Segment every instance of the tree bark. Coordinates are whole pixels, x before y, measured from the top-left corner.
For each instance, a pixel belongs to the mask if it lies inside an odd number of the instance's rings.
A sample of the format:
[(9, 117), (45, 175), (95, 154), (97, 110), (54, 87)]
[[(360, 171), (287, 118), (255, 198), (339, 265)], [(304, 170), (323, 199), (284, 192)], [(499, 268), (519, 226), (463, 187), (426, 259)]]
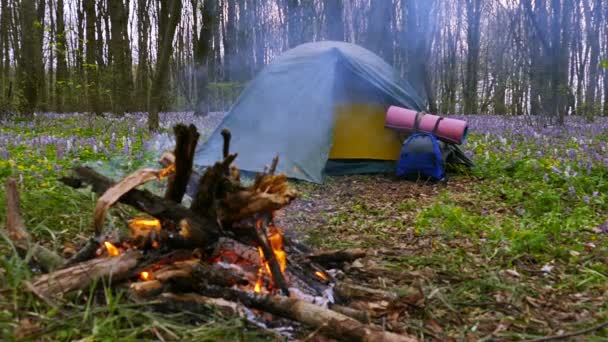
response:
[(100, 66), (97, 62), (96, 53), (97, 48), (96, 44), (95, 29), (96, 13), (94, 0), (83, 0), (83, 4), (86, 22), (85, 35), (86, 40), (85, 67), (87, 79), (87, 96), (89, 103), (89, 109), (96, 115), (102, 115), (100, 100), (99, 70)]
[(111, 33), (109, 47), (112, 57), (111, 73), (112, 77), (112, 82), (111, 89), (112, 93), (113, 111), (117, 114), (122, 114), (130, 110), (132, 84), (131, 59), (131, 52), (129, 46), (129, 40), (127, 28), (127, 11), (122, 0), (112, 0), (108, 2), (108, 7), (111, 25)]
[(158, 28), (159, 34), (157, 61), (156, 70), (154, 76), (151, 93), (151, 109), (148, 119), (148, 127), (151, 131), (155, 131), (159, 129), (159, 112), (164, 109), (164, 105), (167, 101), (166, 97), (167, 85), (169, 81), (169, 63), (173, 50), (173, 40), (177, 25), (181, 17), (182, 8), (182, 4), (181, 0), (163, 0), (158, 2), (160, 7)]
[(467, 52), (465, 78), (464, 92), (464, 112), (467, 114), (477, 114), (478, 110), (478, 97), (477, 92), (478, 88), (479, 66), (480, 42), (480, 26), (483, 4), (481, 0), (466, 0), (467, 36)]
[(344, 7), (343, 0), (334, 0), (325, 2), (325, 21), (327, 28), (327, 36), (329, 40), (344, 41), (344, 22), (343, 15)]

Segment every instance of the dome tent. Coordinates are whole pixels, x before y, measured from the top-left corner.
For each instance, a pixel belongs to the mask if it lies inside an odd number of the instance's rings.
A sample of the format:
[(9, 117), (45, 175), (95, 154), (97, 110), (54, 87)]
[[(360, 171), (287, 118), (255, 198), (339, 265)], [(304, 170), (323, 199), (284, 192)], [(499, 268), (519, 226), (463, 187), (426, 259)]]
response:
[(195, 165), (204, 167), (212, 165), (221, 157), (223, 141), (220, 130), (227, 128), (232, 132), (231, 149), (239, 154), (236, 164), (242, 171), (261, 172), (276, 154), (280, 157), (277, 172), (284, 173), (293, 178), (322, 183), (324, 173), (367, 173), (393, 171), (402, 141), (397, 133), (384, 127), (385, 111), (391, 104), (415, 110), (422, 110), (422, 104), (412, 87), (400, 79), (396, 71), (378, 56), (365, 49), (350, 43), (327, 41), (302, 44), (284, 53), (273, 62), (265, 67), (245, 89), (224, 119), (205, 143), (200, 146), (195, 155)]

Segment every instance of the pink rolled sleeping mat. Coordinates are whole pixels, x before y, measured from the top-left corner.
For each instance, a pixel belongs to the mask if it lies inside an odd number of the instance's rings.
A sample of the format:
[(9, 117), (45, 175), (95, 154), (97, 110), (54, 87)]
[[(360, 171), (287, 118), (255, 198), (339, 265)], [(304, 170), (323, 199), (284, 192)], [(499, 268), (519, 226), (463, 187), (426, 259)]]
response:
[[(437, 138), (446, 142), (457, 144), (461, 144), (465, 142), (468, 131), (468, 125), (466, 121), (448, 118), (443, 118), (439, 116), (416, 111), (396, 106), (392, 106), (388, 109), (386, 117), (385, 127), (404, 132), (411, 133), (417, 131), (425, 133), (431, 133), (437, 136)], [(418, 125), (415, 124), (418, 120)]]

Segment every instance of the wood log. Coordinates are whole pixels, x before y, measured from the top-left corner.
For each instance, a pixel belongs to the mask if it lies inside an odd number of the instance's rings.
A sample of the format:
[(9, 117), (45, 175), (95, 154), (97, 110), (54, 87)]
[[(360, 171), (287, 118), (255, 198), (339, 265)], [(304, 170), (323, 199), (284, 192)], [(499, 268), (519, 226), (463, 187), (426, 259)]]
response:
[(227, 315), (245, 317), (245, 307), (238, 303), (221, 298), (206, 297), (196, 293), (191, 293), (179, 294), (168, 292), (160, 294), (159, 300), (154, 303), (157, 309), (161, 309), (163, 311), (184, 313), (182, 312), (189, 312), (206, 315), (210, 313), (210, 308), (215, 308)]
[(16, 181), (12, 178), (7, 178), (6, 183), (6, 229), (9, 237), (20, 254), (31, 253), (33, 260), (45, 271), (51, 271), (57, 269), (64, 263), (64, 259), (56, 253), (49, 249), (41, 245), (34, 243), (31, 235), (27, 229), (21, 214), (20, 205), (20, 196), (18, 190)]
[(157, 295), (161, 293), (163, 288), (162, 283), (158, 280), (147, 280), (149, 281), (133, 282), (129, 287), (131, 294), (140, 298), (151, 297)]
[(210, 286), (196, 291), (207, 296), (226, 299), (230, 301), (237, 301), (247, 306), (297, 321), (317, 329), (323, 334), (342, 341), (358, 341), (409, 342), (418, 341), (414, 337), (388, 332), (377, 326), (362, 323), (355, 319), (331, 310), (297, 299), (280, 296), (264, 295), (216, 286)]
[(165, 199), (171, 200), (177, 203), (181, 203), (191, 176), (194, 158), (194, 154), (199, 137), (196, 127), (192, 123), (188, 126), (179, 124), (174, 127), (174, 131), (176, 136), (176, 146), (174, 151), (175, 159), (175, 173), (169, 179), (168, 185), (165, 194)]
[(364, 311), (355, 309), (350, 307), (336, 304), (331, 304), (331, 303), (327, 306), (332, 310), (360, 321), (360, 322), (368, 324), (371, 323), (371, 318), (369, 312)]
[(367, 250), (359, 248), (355, 248), (351, 249), (346, 249), (330, 251), (324, 251), (310, 254), (305, 257), (310, 260), (326, 267), (346, 262), (351, 262), (357, 259), (365, 257), (367, 254)]
[(92, 282), (102, 279), (109, 280), (113, 282), (121, 280), (131, 275), (131, 270), (135, 268), (142, 257), (141, 251), (130, 250), (116, 257), (99, 258), (75, 265), (71, 267), (50, 273), (38, 277), (33, 280), (32, 285), (36, 290), (36, 292), (46, 297), (57, 297), (74, 290), (83, 289), (89, 286)]
[[(119, 201), (129, 205), (154, 217), (161, 220), (169, 220), (176, 223), (186, 220), (190, 231), (190, 235), (184, 242), (189, 245), (194, 246), (206, 246), (215, 242), (220, 235), (220, 229), (217, 222), (199, 216), (180, 204), (159, 197), (146, 190), (141, 190), (133, 189), (122, 196)], [(85, 185), (91, 185), (94, 192), (99, 194), (104, 193), (113, 185), (113, 181), (87, 167), (74, 167), (72, 177), (66, 177), (59, 179), (65, 184), (75, 188), (79, 188)]]
[(236, 273), (229, 269), (218, 266), (214, 264), (198, 263), (192, 267), (192, 278), (194, 282), (230, 287), (237, 285), (248, 285), (249, 281)]

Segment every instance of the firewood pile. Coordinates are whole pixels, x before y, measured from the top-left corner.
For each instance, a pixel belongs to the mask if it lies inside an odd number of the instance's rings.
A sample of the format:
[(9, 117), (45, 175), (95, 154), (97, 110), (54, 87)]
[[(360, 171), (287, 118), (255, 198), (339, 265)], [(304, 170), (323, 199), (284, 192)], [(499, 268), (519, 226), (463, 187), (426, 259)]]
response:
[[(288, 205), (297, 197), (296, 192), (289, 184), (285, 175), (275, 174), (278, 158), (274, 159), (264, 172), (256, 176), (252, 184), (244, 185), (234, 162), (238, 155), (230, 152), (230, 131), (222, 131), (224, 139), (223, 159), (205, 170), (189, 208), (182, 204), (190, 178), (199, 176), (193, 169), (193, 159), (199, 135), (194, 125), (178, 125), (173, 128), (177, 139), (174, 151), (165, 153), (160, 161), (163, 169), (142, 169), (116, 182), (87, 167), (74, 167), (70, 176), (60, 179), (63, 183), (74, 188), (90, 187), (99, 197), (93, 216), (94, 235), (74, 255), (67, 259), (33, 241), (21, 216), (16, 182), (12, 179), (6, 181), (7, 233), (20, 253), (29, 253), (36, 264), (44, 272), (23, 285), (35, 295), (51, 305), (57, 305), (67, 293), (87, 288), (94, 282), (101, 280), (113, 288), (126, 290), (134, 301), (149, 302), (152, 309), (164, 311), (205, 311), (210, 305), (236, 315), (266, 312), (265, 320), (268, 316), (291, 320), (312, 328), (316, 334), (343, 341), (415, 341), (413, 337), (388, 330), (378, 323), (380, 314), (355, 303), (386, 303), (398, 300), (398, 295), (383, 290), (367, 288), (348, 281), (339, 268), (365, 256), (365, 249), (313, 252), (305, 246), (284, 236), (283, 229), (274, 223), (275, 212)], [(130, 219), (128, 234), (119, 232), (105, 221), (108, 210), (118, 203), (130, 206), (147, 216)], [(167, 180), (166, 193), (162, 197), (136, 187), (154, 180)]]

